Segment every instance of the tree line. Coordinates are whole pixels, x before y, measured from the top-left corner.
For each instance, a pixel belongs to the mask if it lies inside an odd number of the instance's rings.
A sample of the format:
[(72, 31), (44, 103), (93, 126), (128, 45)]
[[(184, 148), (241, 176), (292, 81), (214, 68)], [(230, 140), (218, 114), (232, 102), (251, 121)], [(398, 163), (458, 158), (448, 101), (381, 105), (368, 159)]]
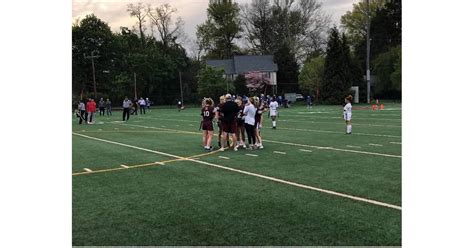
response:
[(73, 96), (79, 96), (81, 92), (92, 94), (92, 61), (86, 56), (97, 55), (94, 61), (98, 95), (118, 101), (125, 95), (134, 98), (134, 78), (136, 74), (138, 96), (149, 97), (157, 104), (173, 104), (180, 96), (180, 75), (186, 102), (197, 102), (209, 92), (230, 92), (240, 94), (249, 94), (243, 75), (232, 81), (222, 78), (222, 70), (205, 67), (205, 59), (228, 59), (235, 55), (273, 55), (278, 68), (278, 94), (298, 92), (315, 97), (318, 102), (338, 104), (351, 86), (359, 86), (362, 100), (366, 90), (364, 77), (366, 48), (365, 43), (367, 22), (371, 23), (371, 68), (377, 78), (373, 96), (383, 98), (401, 98), (401, 0), (371, 1), (369, 15), (364, 1), (354, 4), (352, 11), (347, 12), (341, 19), (342, 30), (331, 26), (330, 18), (324, 11), (320, 2), (312, 0), (254, 0), (249, 4), (240, 5), (231, 0), (222, 0), (209, 3), (205, 22), (197, 26), (193, 49), (186, 51), (184, 44), (189, 41), (183, 31), (184, 22), (177, 14), (177, 10), (168, 4), (154, 7), (140, 3), (127, 5), (126, 12), (137, 21), (133, 28), (121, 27), (119, 32), (114, 33), (107, 24), (92, 14), (73, 24)]

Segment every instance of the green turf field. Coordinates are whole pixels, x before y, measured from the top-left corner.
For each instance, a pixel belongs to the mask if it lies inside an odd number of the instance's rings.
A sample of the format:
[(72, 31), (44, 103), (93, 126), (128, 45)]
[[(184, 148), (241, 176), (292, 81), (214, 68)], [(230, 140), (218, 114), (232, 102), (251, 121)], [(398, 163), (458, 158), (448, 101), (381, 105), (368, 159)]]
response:
[(96, 117), (96, 125), (79, 125), (75, 117), (72, 124), (73, 159), (72, 163), (73, 245), (326, 245), (401, 245), (401, 104), (385, 104), (385, 110), (377, 111), (353, 108), (353, 135), (346, 135), (341, 106), (317, 106), (310, 110), (303, 106), (281, 109), (276, 130), (271, 129), (271, 120), (264, 115), (263, 129), (264, 149), (215, 152), (205, 152), (202, 147), (202, 135), (199, 130), (200, 114), (199, 109), (189, 109), (179, 112), (175, 109), (155, 109), (145, 115), (131, 116), (129, 122), (122, 122), (122, 113), (117, 111), (110, 117)]

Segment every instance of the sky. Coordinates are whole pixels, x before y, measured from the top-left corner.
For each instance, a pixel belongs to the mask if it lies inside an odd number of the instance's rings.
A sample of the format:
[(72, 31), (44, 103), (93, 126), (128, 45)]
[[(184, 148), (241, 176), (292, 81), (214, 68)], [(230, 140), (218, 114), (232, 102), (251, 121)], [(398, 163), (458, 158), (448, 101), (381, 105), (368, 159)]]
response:
[[(154, 6), (168, 3), (177, 9), (176, 17), (178, 16), (182, 17), (185, 23), (184, 30), (190, 40), (195, 40), (196, 26), (204, 22), (206, 18), (206, 11), (209, 0), (72, 0), (72, 23), (78, 18), (82, 19), (88, 14), (94, 13), (98, 18), (108, 23), (114, 33), (122, 26), (130, 28), (136, 24), (136, 19), (129, 16), (126, 10), (127, 4), (140, 2)], [(332, 17), (333, 24), (339, 26), (341, 16), (352, 9), (352, 4), (361, 0), (319, 0), (323, 5), (323, 10)], [(252, 0), (235, 0), (238, 4), (250, 3)]]

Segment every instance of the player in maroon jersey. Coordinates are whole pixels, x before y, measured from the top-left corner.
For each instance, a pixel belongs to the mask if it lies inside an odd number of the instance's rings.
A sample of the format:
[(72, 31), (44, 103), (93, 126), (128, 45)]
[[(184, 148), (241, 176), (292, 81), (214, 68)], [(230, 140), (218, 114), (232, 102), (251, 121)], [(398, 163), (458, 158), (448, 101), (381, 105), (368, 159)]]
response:
[(234, 101), (238, 104), (240, 110), (237, 116), (237, 129), (236, 133), (237, 139), (237, 147), (241, 147), (246, 148), (245, 141), (245, 134), (244, 115), (243, 113), (245, 105), (242, 103), (242, 99), (243, 98), (239, 97)]
[(258, 97), (257, 99), (256, 97), (256, 106), (258, 106), (257, 111), (255, 117), (255, 130), (256, 142), (255, 146), (259, 149), (263, 149), (262, 139), (261, 135), (261, 131), (263, 122), (263, 118), (262, 117), (263, 113), (267, 111), (264, 101), (259, 101)]
[(221, 143), (222, 127), (221, 123), (222, 115), (221, 109), (223, 105), (225, 102), (225, 96), (223, 95), (224, 96), (220, 96), (219, 101), (220, 99), (219, 105), (218, 103), (215, 109), (215, 110), (217, 121), (218, 126), (219, 130), (218, 146), (221, 147), (222, 147)]
[(203, 139), (203, 143), (204, 149), (208, 151), (212, 150), (212, 145), (211, 147), (213, 134), (214, 129), (213, 128), (213, 124), (212, 120), (214, 119), (214, 114), (215, 114), (213, 105), (214, 103), (212, 99), (208, 98), (204, 100), (205, 104), (205, 105), (201, 110), (202, 121)]

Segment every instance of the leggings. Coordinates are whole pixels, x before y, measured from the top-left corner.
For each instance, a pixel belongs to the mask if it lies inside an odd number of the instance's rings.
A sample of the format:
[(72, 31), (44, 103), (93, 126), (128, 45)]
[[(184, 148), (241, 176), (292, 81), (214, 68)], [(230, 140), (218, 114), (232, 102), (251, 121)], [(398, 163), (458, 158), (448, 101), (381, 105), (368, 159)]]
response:
[(255, 127), (256, 126), (252, 125), (245, 123), (245, 127), (247, 134), (248, 140), (250, 145), (252, 145), (256, 142), (255, 131)]

